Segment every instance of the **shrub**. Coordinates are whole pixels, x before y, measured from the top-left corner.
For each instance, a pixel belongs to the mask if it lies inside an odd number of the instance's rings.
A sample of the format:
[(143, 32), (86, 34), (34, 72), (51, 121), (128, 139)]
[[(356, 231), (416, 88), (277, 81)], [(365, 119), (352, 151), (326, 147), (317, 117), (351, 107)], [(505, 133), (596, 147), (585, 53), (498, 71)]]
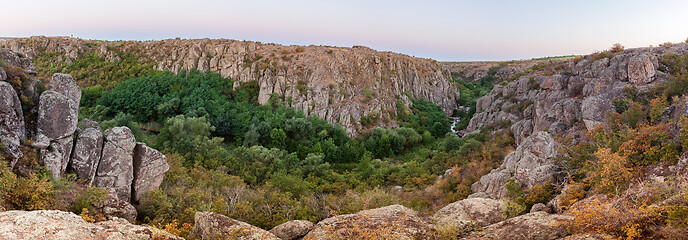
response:
[(592, 184), (593, 187), (597, 192), (602, 193), (617, 194), (625, 189), (633, 176), (633, 173), (631, 168), (626, 167), (627, 162), (626, 158), (616, 153), (612, 153), (610, 149), (606, 148), (599, 148), (594, 155), (599, 161), (590, 173), (589, 180)]
[(53, 185), (46, 170), (35, 172), (31, 172), (25, 177), (21, 177), (14, 174), (4, 162), (4, 159), (0, 159), (0, 199), (2, 203), (7, 209), (32, 210), (48, 209), (52, 207), (54, 203), (54, 197)]

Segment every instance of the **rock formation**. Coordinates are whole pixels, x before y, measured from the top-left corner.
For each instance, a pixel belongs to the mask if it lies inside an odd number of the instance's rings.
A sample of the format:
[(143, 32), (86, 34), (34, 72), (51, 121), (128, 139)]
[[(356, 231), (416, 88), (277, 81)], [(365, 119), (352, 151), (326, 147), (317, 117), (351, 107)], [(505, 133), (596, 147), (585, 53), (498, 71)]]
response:
[(118, 198), (122, 200), (129, 201), (131, 197), (131, 190), (134, 177), (133, 162), (132, 154), (136, 143), (132, 131), (126, 127), (116, 127), (105, 131), (104, 136), (105, 141), (102, 153), (102, 157), (98, 166), (94, 180), (94, 185), (98, 187), (114, 189)]
[(431, 237), (435, 234), (435, 230), (431, 223), (431, 217), (400, 205), (393, 205), (375, 209), (366, 210), (353, 214), (341, 215), (325, 219), (316, 224), (313, 230), (304, 237), (305, 240), (340, 239), (355, 239), (361, 236), (373, 237), (375, 236), (396, 239), (408, 240), (413, 239), (427, 239)]
[(473, 192), (484, 192), (489, 196), (493, 198), (501, 198), (507, 195), (504, 187), (508, 179), (513, 178), (526, 189), (539, 184), (544, 184), (551, 180), (555, 182), (561, 178), (561, 168), (554, 158), (557, 157), (560, 145), (553, 139), (549, 133), (542, 131), (535, 134), (527, 138), (519, 145), (515, 151), (506, 156), (502, 165), (497, 169), (492, 170), (489, 174), (482, 176), (478, 182), (474, 183), (471, 187)]
[(145, 143), (137, 143), (134, 149), (133, 168), (134, 178), (132, 187), (133, 193), (133, 197), (132, 201), (138, 202), (144, 193), (145, 193), (158, 188), (163, 181), (164, 173), (168, 171), (169, 167), (166, 158), (163, 154), (156, 150), (147, 146)]
[(280, 240), (280, 238), (269, 232), (246, 223), (232, 219), (223, 215), (211, 212), (195, 212), (195, 222), (192, 232), (189, 237), (203, 240), (222, 239), (262, 240)]
[(312, 222), (304, 220), (292, 220), (279, 225), (274, 227), (269, 231), (275, 235), (283, 240), (293, 240), (301, 238), (313, 229), (314, 225)]
[[(395, 119), (388, 114), (395, 111), (397, 97), (407, 105), (411, 104), (411, 98), (425, 99), (442, 107), (447, 115), (452, 114), (458, 93), (451, 81), (451, 76), (434, 60), (416, 58), (389, 52), (378, 52), (368, 48), (359, 46), (347, 48), (320, 46), (287, 46), (221, 39), (203, 39), (189, 40), (175, 39), (139, 42), (116, 42), (94, 41), (62, 37), (32, 37), (27, 39), (16, 39), (0, 40), (0, 44), (32, 57), (50, 53), (57, 53), (52, 60), (57, 64), (70, 61), (82, 54), (96, 53), (109, 61), (118, 61), (119, 57), (111, 49), (140, 55), (139, 61), (150, 63), (158, 70), (168, 70), (177, 73), (183, 70), (196, 69), (203, 71), (209, 70), (236, 81), (235, 88), (254, 79), (259, 85), (258, 103), (265, 104), (273, 94), (277, 94), (287, 104), (310, 115), (316, 115), (328, 121), (341, 124), (350, 136), (356, 135), (358, 130), (362, 130), (360, 119), (372, 112), (378, 112), (380, 119), (390, 119), (376, 124), (385, 127), (396, 127)], [(375, 96), (366, 96), (363, 89), (369, 89)]]
[(79, 178), (84, 179), (91, 183), (95, 176), (97, 168), (101, 158), (103, 142), (103, 134), (98, 123), (87, 119), (83, 119), (80, 124), (80, 128), (77, 131), (77, 135), (76, 140), (72, 154), (71, 165), (71, 171), (75, 172)]
[(503, 201), (484, 198), (469, 198), (449, 204), (435, 213), (434, 217), (437, 225), (447, 225), (462, 228), (469, 225), (472, 226), (482, 227), (499, 222), (505, 219), (503, 213), (507, 205)]
[(535, 212), (512, 218), (506, 220), (486, 227), (479, 231), (474, 232), (467, 237), (468, 240), (477, 239), (483, 240), (488, 239), (501, 240), (499, 239), (522, 240), (554, 240), (568, 235), (565, 227), (559, 222), (572, 219), (569, 216), (549, 214), (545, 212)]
[(166, 232), (145, 226), (133, 225), (123, 219), (116, 218), (112, 220), (95, 223), (86, 222), (82, 217), (70, 212), (65, 212), (53, 210), (43, 210), (39, 211), (14, 211), (0, 212), (0, 239), (34, 239), (57, 240), (66, 240), (70, 239), (91, 240), (105, 239), (114, 240), (128, 240), (132, 239), (149, 240), (157, 239), (162, 240), (173, 240), (182, 239)]
[(16, 92), (9, 83), (0, 81), (0, 150), (8, 154), (13, 160), (10, 165), (13, 167), (17, 159), (21, 158), (23, 154), (20, 148), (21, 142), (25, 137), (25, 127), (23, 114), (20, 101)]

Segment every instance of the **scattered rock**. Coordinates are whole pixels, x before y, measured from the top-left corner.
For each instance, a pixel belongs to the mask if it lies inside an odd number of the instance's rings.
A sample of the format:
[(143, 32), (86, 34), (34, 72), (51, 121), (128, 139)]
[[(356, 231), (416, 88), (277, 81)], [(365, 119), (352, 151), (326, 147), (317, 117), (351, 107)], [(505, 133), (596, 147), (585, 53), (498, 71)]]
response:
[(116, 127), (105, 131), (104, 135), (105, 143), (103, 148), (102, 157), (98, 166), (94, 181), (94, 185), (99, 187), (113, 189), (116, 193), (119, 200), (130, 201), (131, 195), (131, 187), (134, 176), (133, 171), (133, 160), (132, 155), (136, 141), (133, 134), (129, 128), (125, 127)]
[(478, 182), (474, 183), (471, 187), (473, 192), (484, 192), (492, 198), (501, 198), (505, 196), (506, 192), (504, 186), (509, 178), (515, 178), (526, 190), (538, 184), (544, 184), (551, 180), (557, 181), (560, 176), (560, 168), (553, 159), (559, 155), (558, 151), (560, 146), (551, 136), (548, 132), (542, 131), (534, 134), (526, 139), (519, 145), (515, 151), (506, 156), (503, 164), (498, 169), (492, 170), (489, 174), (482, 176)]
[(154, 149), (149, 147), (144, 143), (137, 143), (134, 149), (133, 162), (134, 177), (132, 191), (133, 189), (133, 201), (137, 203), (144, 194), (159, 187), (163, 180), (165, 171), (166, 172), (170, 169), (166, 159), (165, 155)]
[(544, 212), (551, 213), (551, 209), (546, 205), (542, 203), (536, 203), (538, 204), (534, 204), (531, 208), (530, 213), (539, 212)]
[(276, 226), (269, 231), (275, 235), (283, 240), (291, 240), (298, 239), (304, 236), (313, 229), (314, 225), (312, 222), (303, 220), (292, 220)]
[(80, 102), (81, 98), (81, 90), (74, 79), (70, 75), (66, 74), (58, 73), (54, 73), (48, 87), (48, 89), (62, 94), (68, 97), (78, 106)]
[(68, 97), (60, 93), (49, 90), (41, 94), (38, 113), (38, 121), (37, 125), (39, 134), (43, 134), (52, 140), (63, 138), (72, 135), (76, 129), (78, 120), (78, 104)]
[(558, 222), (572, 219), (572, 217), (563, 215), (549, 214), (545, 212), (535, 212), (512, 218), (506, 220), (486, 227), (479, 231), (471, 233), (466, 239), (492, 239), (499, 240), (503, 239), (518, 240), (552, 240), (560, 238), (567, 235), (565, 227)]
[(130, 222), (134, 222), (136, 220), (137, 214), (135, 207), (128, 202), (114, 198), (110, 198), (103, 203), (102, 211), (105, 216), (109, 219), (120, 218), (125, 219)]
[(503, 201), (484, 198), (469, 198), (449, 204), (435, 213), (434, 218), (437, 224), (440, 225), (447, 224), (455, 226), (462, 226), (468, 224), (480, 226), (480, 227), (485, 226), (499, 222), (505, 219), (503, 212), (506, 206)]
[(73, 145), (73, 140), (71, 136), (63, 138), (51, 141), (51, 142), (48, 148), (39, 150), (40, 158), (42, 163), (51, 174), (53, 178), (60, 178), (62, 174), (66, 169), (68, 165)]
[(87, 119), (83, 119), (81, 124), (81, 128), (77, 131), (76, 143), (75, 143), (70, 166), (72, 171), (74, 171), (80, 179), (86, 179), (90, 184), (95, 176), (103, 147), (103, 134), (98, 123)]
[(246, 223), (232, 219), (220, 214), (212, 212), (195, 212), (195, 222), (192, 232), (189, 236), (189, 238), (197, 238), (202, 240), (221, 239), (228, 239), (257, 240), (261, 239), (274, 240), (280, 240), (280, 238), (269, 232)]
[(8, 82), (0, 82), (0, 149), (11, 157), (15, 159), (11, 164), (12, 168), (17, 159), (21, 158), (23, 154), (20, 148), (21, 142), (25, 137), (24, 119), (22, 110), (21, 103), (16, 92)]
[(79, 239), (80, 240), (96, 240), (100, 239), (117, 240), (129, 240), (133, 239), (142, 240), (151, 240), (155, 239), (166, 240), (173, 240), (182, 239), (161, 230), (132, 224), (123, 219), (116, 218), (112, 220), (96, 223), (91, 223), (87, 222), (79, 216), (73, 213), (53, 210), (42, 210), (38, 211), (14, 211), (0, 212), (0, 239), (38, 239), (61, 240)]
[(427, 239), (435, 234), (435, 230), (430, 223), (432, 222), (430, 217), (400, 205), (393, 205), (385, 207), (363, 211), (353, 214), (341, 215), (325, 219), (316, 224), (313, 230), (302, 239), (307, 240), (336, 239), (355, 239), (363, 236), (396, 239)]

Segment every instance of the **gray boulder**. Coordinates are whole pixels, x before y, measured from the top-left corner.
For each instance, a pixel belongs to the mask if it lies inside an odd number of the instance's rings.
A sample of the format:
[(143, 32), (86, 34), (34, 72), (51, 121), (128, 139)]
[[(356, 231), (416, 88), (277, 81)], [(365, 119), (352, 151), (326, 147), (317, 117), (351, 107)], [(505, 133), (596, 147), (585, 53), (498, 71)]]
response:
[(298, 239), (305, 235), (313, 229), (314, 225), (312, 222), (304, 220), (292, 220), (276, 226), (269, 231), (275, 235), (283, 240), (291, 240)]
[(636, 55), (630, 58), (628, 62), (628, 76), (629, 82), (636, 84), (646, 84), (654, 81), (657, 74), (658, 60), (656, 56), (652, 55), (644, 54), (639, 54), (641, 55)]
[(48, 87), (49, 90), (55, 91), (60, 93), (70, 98), (78, 106), (80, 102), (81, 96), (81, 91), (75, 80), (70, 75), (66, 74), (58, 73), (54, 73)]
[(0, 149), (6, 153), (11, 157), (15, 159), (11, 164), (13, 168), (16, 159), (22, 158), (23, 154), (20, 148), (21, 142), (25, 137), (24, 119), (20, 101), (16, 92), (8, 82), (0, 82)]
[(441, 226), (446, 225), (458, 227), (467, 226), (477, 226), (481, 227), (496, 223), (505, 220), (505, 216), (503, 215), (506, 205), (503, 201), (484, 198), (468, 198), (450, 204), (437, 211), (434, 216), (436, 223)]
[(499, 240), (503, 239), (518, 240), (554, 240), (566, 236), (567, 232), (565, 226), (559, 222), (573, 219), (572, 217), (563, 215), (549, 214), (545, 212), (535, 212), (512, 218), (506, 220), (486, 227), (479, 231), (474, 232), (464, 239), (490, 239)]
[(63, 138), (72, 135), (76, 129), (78, 120), (78, 104), (76, 103), (70, 98), (58, 92), (49, 90), (41, 94), (38, 113), (38, 121), (37, 125), (39, 134), (42, 134), (53, 140)]
[(41, 161), (48, 171), (50, 171), (53, 178), (60, 178), (62, 174), (66, 169), (68, 165), (73, 144), (73, 140), (71, 136), (51, 141), (49, 147), (45, 149), (41, 149), (39, 152)]
[(133, 178), (133, 160), (132, 155), (135, 144), (134, 136), (130, 129), (126, 127), (116, 127), (105, 131), (104, 136), (105, 141), (102, 153), (102, 157), (98, 166), (94, 180), (94, 186), (110, 189), (114, 189), (119, 200), (130, 201), (131, 195), (131, 189)]
[(246, 223), (236, 220), (230, 218), (220, 214), (212, 212), (195, 212), (195, 223), (192, 232), (189, 236), (189, 238), (205, 240), (218, 239), (231, 239), (254, 240), (264, 239), (269, 240), (280, 240), (280, 238), (269, 232)]
[(104, 202), (102, 207), (102, 211), (105, 216), (109, 219), (113, 219), (116, 217), (125, 219), (130, 222), (134, 222), (137, 216), (137, 212), (134, 206), (128, 202), (114, 198), (110, 198)]
[(536, 185), (545, 183), (551, 180), (558, 181), (560, 176), (560, 166), (555, 162), (554, 158), (559, 156), (558, 152), (560, 144), (555, 141), (548, 132), (541, 131), (534, 134), (527, 138), (519, 145), (515, 151), (506, 156), (504, 161), (500, 168), (493, 170), (488, 174), (481, 177), (479, 181), (473, 184), (471, 188), (473, 192), (484, 192), (492, 198), (503, 198), (506, 194), (504, 186), (509, 178), (513, 178), (526, 189), (528, 189)]
[(532, 206), (530, 210), (530, 213), (539, 212), (546, 212), (551, 213), (551, 212), (550, 208), (546, 205), (542, 203), (537, 203)]
[(6, 73), (2, 67), (0, 67), (0, 81), (4, 81), (7, 80), (7, 76)]
[(83, 119), (80, 125), (80, 129), (77, 132), (76, 142), (75, 143), (70, 166), (72, 171), (76, 173), (80, 179), (86, 179), (90, 184), (94, 177), (100, 160), (103, 147), (103, 134), (98, 123), (87, 119)]
[(616, 111), (610, 99), (596, 96), (592, 96), (584, 99), (581, 105), (582, 117), (587, 129), (591, 130), (597, 126), (605, 122), (609, 113)]
[(137, 143), (134, 149), (133, 162), (134, 177), (133, 182), (133, 201), (136, 202), (146, 193), (159, 187), (163, 180), (165, 171), (166, 172), (170, 169), (165, 155), (154, 149), (149, 147), (144, 143)]
[(33, 76), (37, 75), (37, 70), (35, 66), (30, 59), (25, 56), (24, 54), (12, 51), (8, 49), (0, 49), (0, 60), (4, 60), (7, 65), (15, 67), (24, 69), (24, 72), (28, 74)]
[(431, 223), (432, 219), (426, 215), (400, 205), (393, 205), (380, 208), (367, 210), (353, 214), (341, 215), (325, 219), (316, 224), (313, 230), (306, 235), (303, 239), (358, 239), (362, 238), (375, 239), (383, 239), (393, 237), (393, 239), (430, 239), (436, 234), (436, 230)]

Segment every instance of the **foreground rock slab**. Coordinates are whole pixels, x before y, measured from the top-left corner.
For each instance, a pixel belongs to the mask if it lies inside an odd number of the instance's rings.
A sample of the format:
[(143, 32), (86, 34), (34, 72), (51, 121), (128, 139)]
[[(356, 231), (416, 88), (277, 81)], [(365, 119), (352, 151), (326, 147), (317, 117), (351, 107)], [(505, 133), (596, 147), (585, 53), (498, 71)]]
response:
[(358, 239), (362, 238), (375, 239), (431, 239), (435, 234), (435, 230), (432, 226), (430, 217), (426, 215), (400, 205), (393, 205), (380, 208), (362, 211), (355, 214), (340, 215), (323, 220), (317, 224), (311, 232), (302, 239), (309, 240), (336, 239)]
[(251, 225), (225, 216), (214, 212), (196, 212), (195, 217), (195, 223), (192, 232), (189, 236), (189, 238), (195, 238), (203, 240), (228, 239), (253, 240), (265, 239), (266, 240), (280, 240), (280, 238), (269, 232)]
[(512, 218), (506, 220), (486, 227), (480, 231), (474, 232), (464, 239), (471, 239), (480, 240), (488, 239), (499, 240), (503, 239), (518, 240), (554, 240), (566, 236), (567, 232), (565, 228), (560, 222), (570, 220), (570, 216), (554, 214), (549, 214), (545, 212), (535, 212)]
[(163, 231), (144, 226), (135, 225), (131, 224), (125, 220), (117, 218), (109, 221), (94, 223), (87, 222), (77, 215), (73, 213), (53, 210), (42, 210), (38, 211), (14, 211), (0, 212), (0, 239), (31, 239), (64, 240), (76, 239), (81, 240), (98, 240), (102, 239), (115, 240), (128, 240), (132, 239), (141, 240), (174, 240), (183, 239)]

